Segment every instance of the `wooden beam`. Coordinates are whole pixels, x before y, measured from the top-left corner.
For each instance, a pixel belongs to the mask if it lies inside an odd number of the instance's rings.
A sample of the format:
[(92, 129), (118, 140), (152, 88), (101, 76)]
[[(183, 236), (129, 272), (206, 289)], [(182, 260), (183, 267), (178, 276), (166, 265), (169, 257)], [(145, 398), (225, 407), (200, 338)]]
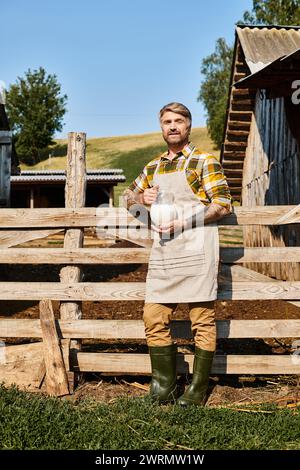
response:
[[(96, 215), (97, 209), (92, 207), (90, 208), (73, 209), (71, 208), (36, 208), (32, 209), (28, 208), (6, 209), (1, 209), (0, 227), (7, 228), (58, 228), (56, 227), (64, 228), (73, 227), (77, 228), (82, 227), (96, 226), (105, 214), (105, 209), (98, 209), (98, 216)], [(112, 214), (112, 221), (116, 220), (116, 214)]]
[[(235, 224), (244, 225), (271, 225), (292, 223), (296, 223), (300, 222), (300, 206), (286, 206), (261, 206), (251, 207), (243, 206), (234, 208), (233, 214), (225, 217), (219, 222), (219, 225), (237, 225)], [(293, 211), (292, 215), (287, 219), (282, 220), (287, 213), (291, 213)]]
[[(67, 164), (66, 175), (65, 198), (65, 207), (73, 209), (85, 207), (86, 191), (86, 133), (81, 133), (72, 132), (68, 134), (68, 143)], [(65, 231), (64, 246), (65, 250), (83, 248), (84, 230), (81, 228), (71, 228)], [(63, 320), (78, 319), (82, 318), (82, 309), (81, 302), (62, 302), (60, 306), (60, 315)], [(64, 266), (60, 272), (60, 279), (62, 284), (77, 283), (81, 281), (81, 267), (77, 266)], [(70, 388), (72, 393), (76, 379), (72, 373), (68, 373)], [(76, 341), (71, 341), (70, 348), (72, 352), (80, 349), (80, 342)]]
[(83, 282), (76, 283), (26, 282), (0, 282), (0, 300), (39, 300), (46, 298), (53, 300), (76, 302), (89, 300), (93, 301), (100, 300), (144, 300), (145, 283), (141, 282), (123, 282), (125, 283), (115, 282), (89, 283)]
[[(224, 356), (215, 356), (212, 368), (212, 374), (299, 374), (300, 365), (292, 361), (290, 355), (224, 355)], [(78, 353), (77, 358), (78, 364), (73, 368), (82, 372), (95, 372), (127, 374), (151, 374), (150, 356), (145, 354), (109, 353)], [(193, 363), (193, 355), (178, 354), (177, 359), (178, 373), (192, 373)]]
[(19, 230), (15, 231), (11, 230), (5, 231), (7, 230), (0, 230), (0, 245), (1, 249), (7, 248), (25, 243), (34, 240), (45, 238), (51, 235), (59, 233), (63, 230), (59, 229), (53, 229), (51, 230)]
[(112, 184), (109, 188), (109, 206), (111, 209), (114, 205), (114, 187)]
[[(59, 331), (62, 338), (72, 339), (145, 339), (144, 325), (143, 320), (56, 320), (56, 329)], [(280, 320), (216, 320), (218, 338), (277, 338), (300, 337), (300, 320), (294, 319), (287, 320), (284, 319)], [(0, 319), (0, 338), (42, 338), (42, 332), (39, 320), (33, 319)], [(188, 339), (192, 338), (190, 321), (184, 320), (175, 320), (171, 322), (171, 330), (173, 338)], [(68, 363), (65, 361), (66, 369)]]
[[(221, 269), (219, 273), (219, 280), (222, 281), (228, 282), (241, 281), (245, 282), (252, 281), (263, 282), (261, 283), (270, 282), (281, 282), (277, 280), (265, 275), (258, 272), (242, 266), (238, 265), (230, 265), (222, 264)], [(300, 301), (288, 300), (287, 302), (300, 308)]]
[(40, 384), (40, 371), (44, 362), (42, 350), (42, 345), (41, 341), (36, 343), (18, 345), (9, 345), (5, 347), (5, 361), (0, 361), (0, 383), (3, 383), (7, 386), (16, 385), (22, 389), (33, 391), (37, 390)]
[(0, 263), (15, 264), (76, 264), (133, 264), (148, 263), (150, 253), (150, 249), (140, 248), (76, 248), (72, 249), (56, 248), (16, 248), (0, 249)]
[[(89, 301), (144, 300), (145, 290), (145, 282), (98, 282), (66, 283), (44, 282), (0, 282), (0, 300), (40, 300), (44, 298), (55, 300), (75, 302), (84, 301)], [(237, 281), (231, 282), (230, 279), (219, 283), (218, 300), (300, 300), (300, 281), (249, 282), (241, 281)]]
[(31, 187), (30, 190), (30, 207), (31, 209), (35, 207), (34, 200), (34, 191), (35, 191), (33, 187)]
[[(212, 369), (212, 374), (299, 374), (299, 364), (292, 361), (292, 357), (288, 355), (224, 355), (215, 357)], [(0, 365), (0, 379), (7, 385), (15, 384), (24, 389), (36, 390), (38, 386), (36, 378), (38, 366), (43, 361), (42, 352), (42, 343), (31, 343), (26, 345), (10, 346), (7, 347), (7, 361), (5, 365)], [(117, 374), (151, 374), (150, 361), (148, 354), (106, 353), (85, 353), (79, 352), (72, 368), (78, 372), (99, 372)], [(177, 360), (179, 373), (192, 373), (193, 359), (193, 355), (182, 354), (178, 353)]]
[(129, 229), (125, 228), (117, 228), (114, 227), (106, 229), (106, 233), (112, 237), (110, 238), (117, 239), (126, 240), (144, 248), (151, 248), (153, 241), (151, 237), (151, 233), (146, 226), (141, 229), (138, 233), (134, 228)]
[(69, 394), (68, 380), (63, 358), (59, 340), (56, 329), (54, 315), (51, 301), (47, 299), (43, 299), (40, 303), (40, 320), (43, 339), (43, 343), (44, 359), (46, 371), (46, 381), (47, 393), (51, 396), (63, 396)]
[(224, 247), (220, 249), (220, 255), (222, 263), (234, 263), (257, 262), (300, 262), (300, 247), (239, 247), (235, 248), (231, 247)]
[[(107, 227), (117, 232), (118, 228), (132, 230), (145, 229), (145, 224), (127, 212), (125, 208), (102, 208), (98, 209), (94, 208), (68, 209), (63, 208), (51, 209), (53, 208), (43, 209), (38, 208), (32, 209), (5, 209), (1, 209), (0, 228), (20, 228), (29, 226), (33, 228), (55, 228), (59, 227), (63, 228), (67, 227), (76, 228), (90, 227), (94, 226), (99, 227)], [(300, 206), (296, 205), (283, 205), (281, 206), (258, 206), (252, 207), (242, 206), (240, 207), (234, 206), (232, 214), (225, 217), (218, 222), (218, 225), (268, 225), (300, 223)]]
[[(86, 264), (147, 264), (149, 259), (150, 250), (142, 248), (113, 248), (113, 252), (111, 248), (86, 248), (66, 250), (62, 248), (10, 248), (8, 249), (0, 249), (0, 263), (11, 264), (75, 264), (73, 265)], [(220, 247), (220, 258), (222, 263), (237, 264), (248, 262), (300, 262), (300, 247)], [(242, 241), (242, 237), (220, 233), (221, 241), (223, 242)]]

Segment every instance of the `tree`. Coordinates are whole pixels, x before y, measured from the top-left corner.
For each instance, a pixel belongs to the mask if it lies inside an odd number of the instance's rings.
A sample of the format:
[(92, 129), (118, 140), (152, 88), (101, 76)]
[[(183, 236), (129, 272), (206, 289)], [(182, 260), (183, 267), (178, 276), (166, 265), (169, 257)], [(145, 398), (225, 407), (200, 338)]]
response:
[[(201, 85), (198, 100), (203, 102), (207, 113), (207, 125), (210, 136), (218, 148), (221, 146), (226, 113), (227, 96), (228, 92), (233, 51), (233, 48), (227, 45), (224, 39), (220, 38), (216, 41), (216, 47), (215, 52), (202, 60), (202, 64), (201, 71), (205, 78)], [(300, 24), (300, 0), (253, 0), (253, 8), (251, 12), (247, 11), (244, 13), (243, 20), (239, 23), (271, 25), (269, 24), (295, 25)]]
[(243, 16), (243, 22), (247, 24), (286, 25), (300, 25), (300, 4), (299, 0), (253, 0), (253, 8), (251, 12), (246, 11)]
[(201, 68), (201, 72), (206, 77), (201, 86), (198, 99), (203, 102), (207, 112), (207, 123), (208, 131), (217, 148), (220, 148), (222, 141), (229, 83), (233, 52), (233, 48), (228, 45), (227, 44), (224, 38), (219, 38), (216, 43), (215, 52), (203, 59)]
[(32, 71), (29, 69), (25, 74), (25, 78), (18, 77), (17, 83), (10, 86), (6, 96), (6, 107), (11, 128), (14, 134), (15, 146), (20, 160), (28, 164), (34, 164), (40, 160), (41, 150), (54, 143), (52, 140), (55, 131), (61, 131), (63, 126), (62, 121), (66, 108), (67, 95), (61, 95), (61, 86), (57, 81), (56, 75), (47, 75), (44, 69), (41, 67), (37, 70)]

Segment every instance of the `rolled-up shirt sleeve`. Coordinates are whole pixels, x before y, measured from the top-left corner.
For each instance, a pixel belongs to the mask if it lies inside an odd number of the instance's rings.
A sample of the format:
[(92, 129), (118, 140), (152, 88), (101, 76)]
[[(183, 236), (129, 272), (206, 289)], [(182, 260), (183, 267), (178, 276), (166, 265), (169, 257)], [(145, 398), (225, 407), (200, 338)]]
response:
[(133, 204), (136, 204), (137, 200), (137, 195), (143, 193), (146, 189), (150, 187), (150, 186), (147, 175), (147, 167), (145, 167), (138, 177), (126, 188), (122, 195), (122, 205), (128, 208)]
[(231, 197), (227, 181), (222, 167), (219, 161), (213, 156), (208, 156), (205, 160), (203, 164), (202, 175), (202, 181), (201, 181), (203, 189), (211, 202), (217, 204), (226, 208), (231, 211), (232, 210), (231, 201)]
[(138, 177), (133, 181), (127, 189), (136, 193), (141, 193), (145, 191), (145, 189), (147, 189), (151, 187), (149, 183), (148, 177), (147, 174), (147, 167), (145, 167)]

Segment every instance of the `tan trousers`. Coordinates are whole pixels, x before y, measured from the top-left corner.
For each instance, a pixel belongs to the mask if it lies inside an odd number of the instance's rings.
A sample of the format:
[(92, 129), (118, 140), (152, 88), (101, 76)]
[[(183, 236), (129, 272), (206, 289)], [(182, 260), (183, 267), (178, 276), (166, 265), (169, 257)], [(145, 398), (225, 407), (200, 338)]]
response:
[[(170, 321), (175, 310), (178, 304), (174, 303), (159, 304), (157, 303), (145, 303), (143, 318), (145, 326), (145, 333), (148, 346), (166, 346), (173, 343), (170, 332)], [(215, 351), (216, 347), (216, 333), (215, 316), (214, 301), (202, 302), (189, 303), (189, 312), (192, 332), (196, 346), (202, 349), (210, 351)]]

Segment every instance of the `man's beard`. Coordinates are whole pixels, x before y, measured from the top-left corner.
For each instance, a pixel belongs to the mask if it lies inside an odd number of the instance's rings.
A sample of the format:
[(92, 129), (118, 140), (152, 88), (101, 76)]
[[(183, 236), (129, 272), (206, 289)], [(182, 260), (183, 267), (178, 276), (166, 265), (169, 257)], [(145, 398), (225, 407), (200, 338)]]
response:
[(183, 137), (178, 135), (179, 140), (175, 139), (173, 140), (168, 138), (170, 137), (168, 134), (167, 138), (164, 138), (165, 142), (169, 145), (178, 146), (183, 146), (188, 142), (189, 138), (188, 136), (183, 138)]

